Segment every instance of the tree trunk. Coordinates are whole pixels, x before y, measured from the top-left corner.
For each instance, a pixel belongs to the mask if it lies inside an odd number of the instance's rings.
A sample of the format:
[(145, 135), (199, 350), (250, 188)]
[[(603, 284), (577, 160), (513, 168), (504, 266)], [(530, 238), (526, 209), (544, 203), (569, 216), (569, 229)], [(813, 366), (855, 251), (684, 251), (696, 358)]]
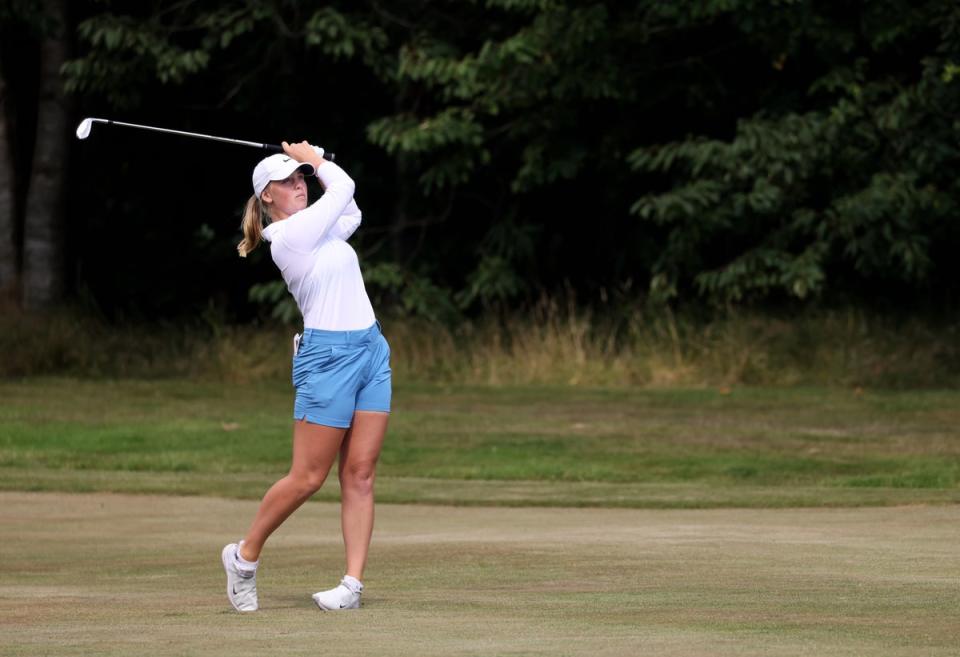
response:
[(67, 154), (68, 118), (60, 70), (66, 58), (66, 0), (45, 0), (44, 13), (53, 20), (54, 26), (43, 39), (40, 50), (41, 65), (40, 95), (38, 104), (37, 131), (24, 228), (23, 303), (27, 309), (45, 309), (59, 301), (63, 294), (65, 265), (63, 254), (63, 183), (65, 174), (64, 165)]
[(18, 264), (19, 256), (15, 238), (15, 209), (14, 176), (11, 146), (8, 135), (7, 116), (7, 97), (8, 91), (1, 70), (0, 72), (0, 307), (4, 301), (16, 297), (18, 286)]

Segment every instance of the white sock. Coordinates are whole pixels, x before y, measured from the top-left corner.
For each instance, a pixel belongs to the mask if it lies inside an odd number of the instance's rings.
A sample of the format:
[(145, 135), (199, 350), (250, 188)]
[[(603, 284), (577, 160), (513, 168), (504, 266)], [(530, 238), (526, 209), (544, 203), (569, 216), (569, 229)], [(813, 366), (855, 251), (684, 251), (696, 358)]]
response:
[(363, 589), (363, 584), (357, 579), (349, 575), (345, 575), (341, 583), (354, 593), (361, 593)]
[(257, 561), (253, 562), (248, 561), (243, 558), (240, 553), (240, 548), (243, 544), (243, 541), (239, 541), (238, 548), (235, 554), (235, 564), (237, 568), (242, 574), (250, 576), (254, 575), (259, 564), (259, 558)]

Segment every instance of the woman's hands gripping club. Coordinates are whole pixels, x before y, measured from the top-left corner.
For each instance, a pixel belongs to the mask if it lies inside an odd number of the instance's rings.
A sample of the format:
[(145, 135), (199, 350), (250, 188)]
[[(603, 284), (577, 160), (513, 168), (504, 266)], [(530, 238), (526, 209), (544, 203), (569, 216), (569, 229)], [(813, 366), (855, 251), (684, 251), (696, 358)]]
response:
[(309, 163), (316, 169), (328, 160), (323, 159), (324, 149), (313, 146), (306, 141), (291, 144), (283, 140), (282, 145), (284, 152), (297, 161), (303, 163)]

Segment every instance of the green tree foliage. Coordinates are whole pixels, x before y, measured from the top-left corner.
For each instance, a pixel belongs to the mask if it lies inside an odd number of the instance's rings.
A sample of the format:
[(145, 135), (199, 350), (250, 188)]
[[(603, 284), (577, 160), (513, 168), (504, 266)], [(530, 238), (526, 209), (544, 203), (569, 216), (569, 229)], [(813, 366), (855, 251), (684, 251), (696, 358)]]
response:
[[(316, 51), (329, 62), (357, 58), (374, 71), (382, 71), (383, 66), (379, 51), (385, 44), (384, 33), (359, 17), (350, 17), (331, 6), (312, 8), (293, 0), (261, 1), (244, 0), (218, 1), (177, 0), (133, 8), (126, 4), (105, 0), (101, 5), (122, 7), (127, 13), (116, 13), (111, 10), (93, 13), (78, 25), (78, 35), (85, 48), (84, 55), (73, 60), (65, 67), (66, 85), (69, 91), (87, 94), (103, 94), (115, 107), (132, 108), (143, 102), (139, 89), (152, 87), (144, 81), (154, 80), (163, 85), (180, 85), (190, 77), (205, 74), (220, 78), (227, 71), (245, 71), (235, 76), (231, 97), (246, 83), (273, 67), (282, 68), (284, 59), (301, 56), (300, 47)], [(211, 71), (211, 62), (218, 57), (216, 70)]]
[[(454, 300), (460, 308), (506, 303), (529, 292), (533, 284), (559, 280), (565, 255), (550, 252), (541, 241), (545, 225), (552, 224), (551, 233), (568, 243), (558, 251), (568, 252), (579, 232), (580, 210), (558, 202), (553, 192), (569, 187), (589, 168), (610, 171), (616, 179), (623, 139), (634, 131), (626, 120), (640, 96), (639, 67), (631, 48), (641, 30), (641, 14), (627, 3), (489, 0), (465, 4), (452, 21), (443, 2), (408, 3), (402, 23), (408, 28), (398, 35), (394, 78), (396, 105), (392, 113), (372, 122), (366, 130), (370, 140), (401, 160), (402, 184), (420, 189), (441, 204), (453, 197), (457, 220), (439, 230), (448, 239), (459, 233), (476, 246), (472, 251), (454, 250), (459, 262), (473, 261), (464, 271)], [(484, 227), (479, 229), (463, 220), (462, 199), (479, 199), (469, 217)]]
[(766, 11), (746, 11), (748, 3), (709, 3), (685, 13), (672, 6), (668, 18), (692, 24), (702, 21), (730, 20), (740, 32), (766, 42), (772, 67), (785, 72), (793, 66), (810, 68), (801, 96), (789, 103), (780, 101), (738, 121), (732, 139), (691, 136), (679, 141), (637, 148), (627, 160), (647, 181), (659, 174), (661, 191), (644, 194), (630, 208), (636, 217), (664, 228), (663, 250), (653, 265), (653, 291), (668, 297), (692, 283), (699, 292), (721, 303), (781, 294), (800, 298), (849, 285), (852, 280), (922, 284), (935, 268), (932, 246), (957, 234), (958, 192), (960, 81), (953, 78), (960, 55), (960, 7), (950, 3), (863, 3), (838, 15), (811, 3), (795, 2), (769, 6)]
[[(636, 86), (630, 82), (632, 63), (627, 55), (635, 25), (612, 14), (602, 2), (580, 7), (561, 2), (506, 2), (491, 0), (485, 3), (485, 12), (513, 11), (511, 28), (505, 19), (500, 24), (480, 15), (453, 32), (435, 24), (421, 24), (411, 38), (401, 46), (397, 72), (398, 82), (416, 102), (407, 110), (376, 121), (367, 129), (372, 140), (389, 151), (430, 157), (418, 180), (427, 191), (468, 181), (478, 165), (490, 163), (491, 152), (515, 148), (520, 156), (510, 163), (510, 186), (515, 192), (560, 179), (573, 179), (585, 163), (585, 143), (576, 137), (584, 102), (611, 99), (628, 102), (636, 96)], [(486, 22), (484, 40), (471, 45), (470, 33)]]
[[(408, 312), (444, 317), (514, 302), (540, 287), (560, 287), (568, 281), (585, 293), (643, 283), (656, 298), (704, 298), (721, 304), (845, 295), (867, 299), (894, 286), (902, 297), (925, 293), (959, 273), (949, 246), (960, 240), (956, 219), (960, 66), (960, 10), (951, 2), (889, 0), (822, 3), (805, 0), (710, 0), (607, 2), (596, 0), (414, 0), (316, 3), (287, 0), (176, 0), (139, 4), (103, 0), (82, 4), (78, 35), (82, 53), (64, 68), (68, 84), (82, 102), (105, 104), (131, 112), (176, 111), (181, 117), (216, 111), (218, 123), (245, 126), (254, 118), (272, 131), (320, 130), (350, 145), (347, 168), (357, 177), (366, 226), (356, 237), (373, 295)], [(256, 288), (253, 297), (274, 304), (281, 288)]]

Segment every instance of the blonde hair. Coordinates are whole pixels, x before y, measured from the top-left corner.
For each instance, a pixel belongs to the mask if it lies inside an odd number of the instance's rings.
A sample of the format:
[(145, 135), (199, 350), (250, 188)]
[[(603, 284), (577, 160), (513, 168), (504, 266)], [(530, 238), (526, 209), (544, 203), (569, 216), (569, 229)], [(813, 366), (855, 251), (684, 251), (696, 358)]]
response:
[(264, 208), (261, 201), (256, 195), (252, 195), (246, 204), (241, 224), (242, 233), (244, 237), (237, 247), (240, 257), (245, 257), (257, 247), (262, 240), (262, 235), (264, 223), (264, 219), (269, 217)]

